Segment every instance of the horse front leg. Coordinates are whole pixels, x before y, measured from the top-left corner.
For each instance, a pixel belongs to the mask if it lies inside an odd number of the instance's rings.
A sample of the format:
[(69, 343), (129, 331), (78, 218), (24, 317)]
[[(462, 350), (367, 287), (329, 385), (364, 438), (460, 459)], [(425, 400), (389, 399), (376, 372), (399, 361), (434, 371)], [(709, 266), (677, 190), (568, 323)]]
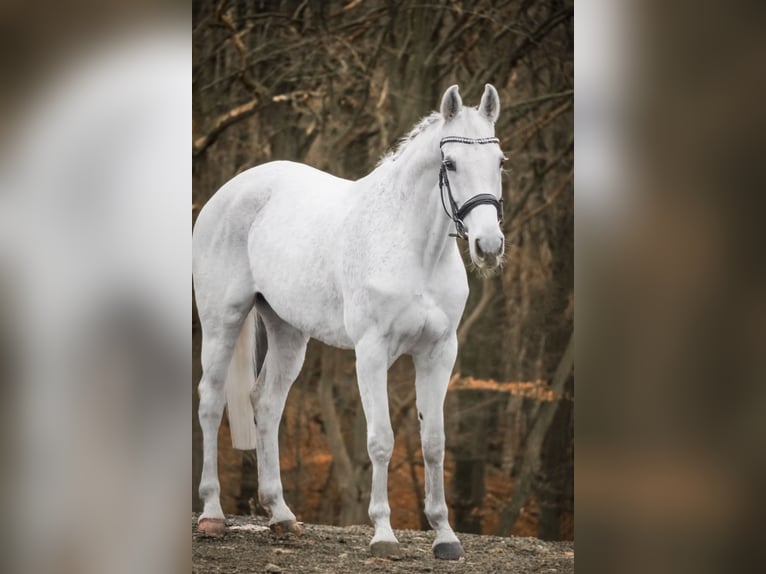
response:
[(443, 406), (449, 380), (456, 356), (457, 350), (457, 337), (453, 334), (446, 339), (442, 340), (422, 352), (413, 355), (416, 372), (416, 387), (418, 416), (420, 421), (421, 440), (425, 466), (425, 514), (436, 535), (433, 547), (434, 556), (439, 559), (456, 560), (464, 556), (464, 551), (448, 520), (448, 510), (445, 498), (443, 465), (445, 449), (444, 421)]
[(367, 423), (367, 442), (368, 452), (372, 465), (372, 484), (369, 509), (369, 515), (375, 530), (370, 546), (373, 555), (378, 556), (399, 555), (399, 544), (390, 525), (390, 508), (388, 500), (387, 485), (388, 468), (394, 445), (394, 436), (390, 421), (387, 390), (388, 351), (382, 340), (376, 337), (367, 336), (356, 345), (356, 368), (361, 400)]

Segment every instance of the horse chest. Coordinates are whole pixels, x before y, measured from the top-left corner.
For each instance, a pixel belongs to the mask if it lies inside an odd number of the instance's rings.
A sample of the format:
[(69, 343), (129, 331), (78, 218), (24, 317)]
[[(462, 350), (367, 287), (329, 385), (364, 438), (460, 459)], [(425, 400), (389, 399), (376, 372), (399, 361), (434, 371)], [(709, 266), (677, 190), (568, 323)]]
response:
[(455, 332), (462, 313), (467, 295), (467, 282), (460, 279), (465, 277), (462, 267), (458, 268), (462, 275), (447, 267), (428, 281), (421, 281), (418, 277), (397, 275), (390, 273), (373, 276), (354, 294), (347, 298), (346, 318), (350, 336), (355, 341), (369, 332), (377, 333), (387, 342), (390, 356), (393, 360), (400, 355), (414, 352), (421, 348), (427, 348)]
[(390, 333), (395, 355), (408, 352), (420, 345), (427, 345), (436, 341), (448, 334), (452, 323), (448, 314), (443, 307), (431, 294), (426, 293), (417, 295), (408, 302), (402, 305), (401, 310), (392, 319), (390, 326)]

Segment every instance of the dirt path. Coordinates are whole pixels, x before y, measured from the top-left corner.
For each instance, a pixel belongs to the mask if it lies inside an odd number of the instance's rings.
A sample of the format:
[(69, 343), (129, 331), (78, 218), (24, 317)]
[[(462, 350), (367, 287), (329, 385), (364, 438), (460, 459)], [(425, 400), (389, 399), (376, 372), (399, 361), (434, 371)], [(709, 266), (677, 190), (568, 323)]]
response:
[(396, 560), (371, 557), (368, 546), (373, 530), (368, 526), (337, 527), (305, 524), (302, 536), (277, 540), (271, 535), (265, 519), (240, 516), (227, 516), (227, 535), (222, 539), (204, 538), (196, 533), (196, 516), (193, 516), (193, 574), (228, 573), (280, 573), (289, 574), (306, 572), (335, 573), (483, 573), (546, 574), (574, 572), (574, 547), (572, 542), (545, 542), (532, 538), (506, 538), (465, 534), (459, 534), (467, 557), (457, 562), (436, 561), (431, 554), (432, 532), (402, 530), (396, 532), (401, 544), (402, 556)]

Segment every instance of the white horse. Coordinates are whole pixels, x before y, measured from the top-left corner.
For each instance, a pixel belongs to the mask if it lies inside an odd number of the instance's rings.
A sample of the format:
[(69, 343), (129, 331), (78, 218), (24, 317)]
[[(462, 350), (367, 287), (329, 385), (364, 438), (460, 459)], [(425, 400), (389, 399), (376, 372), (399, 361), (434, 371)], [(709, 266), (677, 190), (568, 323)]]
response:
[(219, 500), (220, 488), (217, 476), (217, 433), (226, 402), (234, 447), (257, 450), (259, 499), (270, 515), (270, 526), (274, 532), (300, 532), (296, 519), (283, 498), (278, 451), (278, 428), (288, 392), (302, 366), (309, 337), (333, 346), (355, 350), (359, 390), (367, 424), (367, 443), (373, 471), (369, 514), (375, 530), (370, 549), (375, 556), (397, 553), (400, 547), (391, 527), (386, 477), (394, 443), (387, 396), (387, 370), (400, 354), (412, 354), (416, 371), (417, 406), (425, 465), (425, 513), (436, 534), (432, 550), (438, 559), (459, 559), (464, 552), (448, 521), (443, 478), (444, 438), (443, 403), (457, 351), (456, 331), (468, 294), (467, 277), (454, 236), (466, 238), (473, 263), (484, 270), (497, 267), (504, 252), (504, 238), (500, 228), (502, 153), (493, 132), (500, 105), (496, 89), (487, 84), (478, 108), (464, 108), (456, 85), (444, 92), (440, 112), (423, 119), (402, 143), (368, 175), (357, 181), (344, 180), (299, 163), (277, 161), (247, 170), (226, 183), (201, 210), (193, 234), (193, 279), (203, 336), (199, 412), (204, 444), (204, 462), (199, 492), (205, 506), (198, 522), (198, 531), (215, 537), (224, 534), (224, 516)]

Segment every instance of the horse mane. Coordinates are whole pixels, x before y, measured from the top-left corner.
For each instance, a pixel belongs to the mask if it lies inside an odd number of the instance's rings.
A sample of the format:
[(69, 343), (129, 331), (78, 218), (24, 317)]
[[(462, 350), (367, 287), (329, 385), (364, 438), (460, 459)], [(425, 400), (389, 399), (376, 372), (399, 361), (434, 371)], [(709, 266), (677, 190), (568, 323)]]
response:
[(436, 111), (424, 117), (402, 138), (397, 142), (394, 148), (386, 152), (380, 159), (376, 166), (379, 167), (388, 162), (394, 162), (404, 153), (412, 142), (421, 134), (437, 123), (442, 119), (442, 114)]

